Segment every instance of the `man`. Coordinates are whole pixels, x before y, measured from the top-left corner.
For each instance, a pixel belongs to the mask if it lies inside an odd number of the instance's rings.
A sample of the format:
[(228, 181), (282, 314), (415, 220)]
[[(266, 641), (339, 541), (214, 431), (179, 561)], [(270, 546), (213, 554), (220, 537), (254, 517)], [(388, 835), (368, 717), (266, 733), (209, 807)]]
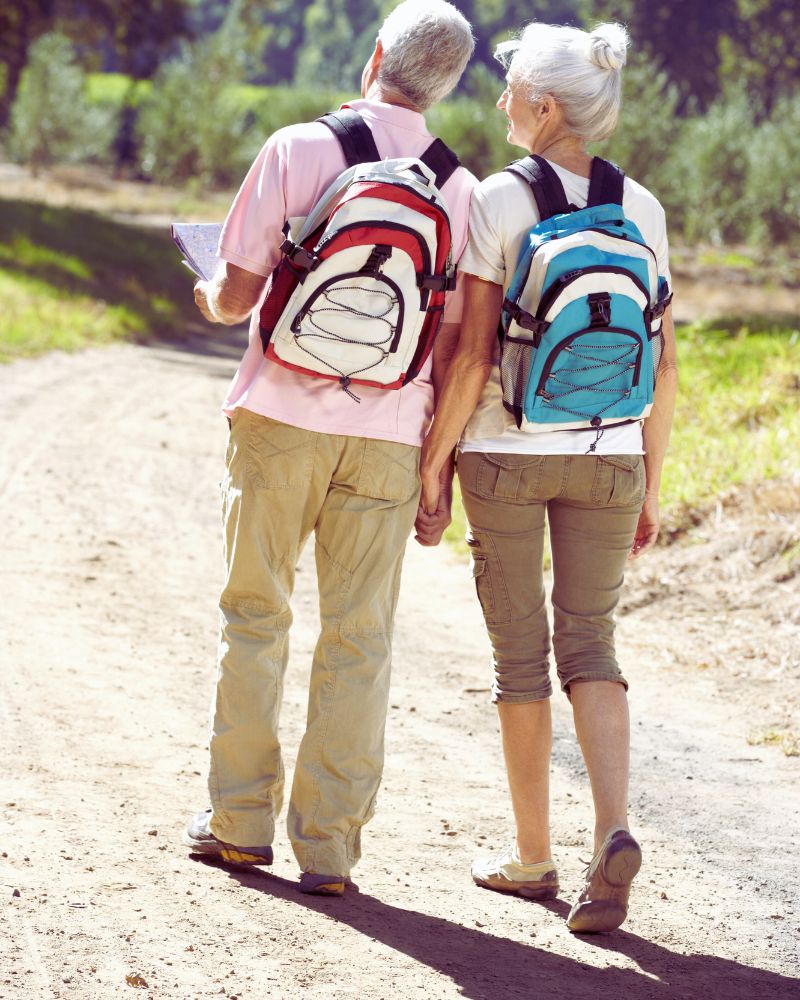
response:
[[(268, 140), (243, 182), (223, 229), (219, 254), (224, 262), (212, 282), (198, 282), (194, 296), (203, 315), (212, 322), (238, 323), (252, 312), (249, 345), (223, 405), (232, 426), (223, 488), (226, 576), (221, 602), (219, 666), (210, 740), (209, 810), (192, 818), (183, 839), (194, 851), (245, 864), (270, 865), (276, 817), (282, 805), (284, 772), (277, 732), (291, 616), (289, 605), (297, 559), (307, 537), (314, 530), (322, 628), (313, 658), (306, 732), (299, 749), (288, 811), (288, 832), (301, 872), (300, 891), (340, 896), (360, 853), (360, 829), (371, 817), (381, 777), (391, 657), (391, 635), (404, 548), (419, 508), (418, 456), (433, 410), (434, 388), (459, 329), (460, 293), (451, 293), (433, 355), (415, 381), (397, 391), (360, 386), (357, 403), (334, 382), (293, 372), (264, 358), (257, 319), (267, 277), (277, 262), (286, 220), (304, 217), (346, 164), (338, 141), (325, 125), (316, 122), (283, 128)], [(454, 89), (475, 46), (469, 24), (455, 8), (441, 0), (408, 0), (389, 13), (362, 76), (361, 99), (349, 103), (369, 126), (381, 157), (420, 156), (433, 141), (421, 113)], [(460, 167), (442, 187), (451, 215), (454, 261), (465, 248), (470, 195), (477, 181)], [(439, 513), (421, 516), (418, 536), (424, 545), (438, 538), (448, 517), (444, 499)]]

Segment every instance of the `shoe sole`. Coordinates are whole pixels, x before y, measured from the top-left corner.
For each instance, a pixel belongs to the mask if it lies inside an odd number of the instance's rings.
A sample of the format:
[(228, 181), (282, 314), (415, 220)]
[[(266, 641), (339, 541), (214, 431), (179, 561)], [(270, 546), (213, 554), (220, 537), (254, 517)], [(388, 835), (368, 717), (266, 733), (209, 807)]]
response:
[[(615, 930), (620, 927), (627, 917), (627, 907), (618, 902), (600, 899), (577, 903), (566, 919), (569, 931), (579, 933), (601, 933)], [(613, 887), (619, 889), (630, 885), (640, 869), (642, 860), (641, 849), (632, 836), (618, 839), (610, 844), (602, 863), (602, 877)]]
[(567, 923), (568, 929), (574, 933), (599, 933), (613, 931), (620, 927), (627, 917), (627, 908), (607, 901), (597, 900), (578, 904), (574, 912), (569, 913)]
[(302, 873), (299, 885), (299, 891), (304, 894), (338, 897), (344, 896), (346, 882), (334, 876), (320, 876), (309, 873)]
[(246, 867), (261, 866), (269, 866), (273, 863), (273, 859), (258, 855), (251, 854), (231, 845), (218, 844), (194, 841), (188, 836), (184, 834), (183, 843), (190, 848), (192, 853), (221, 860), (229, 864)]
[(512, 882), (508, 880), (496, 881), (489, 879), (483, 879), (473, 875), (473, 881), (477, 886), (494, 891), (517, 896), (528, 899), (540, 901), (551, 900), (557, 898), (558, 890), (558, 883), (549, 882), (545, 884), (538, 882)]
[(602, 874), (606, 881), (617, 887), (629, 886), (640, 870), (642, 859), (641, 850), (637, 842), (631, 837), (617, 839), (610, 844), (602, 863)]

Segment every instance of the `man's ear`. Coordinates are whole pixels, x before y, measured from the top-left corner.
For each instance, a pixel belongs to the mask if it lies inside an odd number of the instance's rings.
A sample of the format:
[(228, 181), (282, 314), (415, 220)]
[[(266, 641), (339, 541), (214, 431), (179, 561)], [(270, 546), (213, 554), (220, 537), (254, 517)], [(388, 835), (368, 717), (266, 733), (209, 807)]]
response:
[(362, 76), (361, 96), (365, 97), (376, 80), (383, 55), (383, 48), (381, 40), (378, 37), (373, 52), (365, 64)]

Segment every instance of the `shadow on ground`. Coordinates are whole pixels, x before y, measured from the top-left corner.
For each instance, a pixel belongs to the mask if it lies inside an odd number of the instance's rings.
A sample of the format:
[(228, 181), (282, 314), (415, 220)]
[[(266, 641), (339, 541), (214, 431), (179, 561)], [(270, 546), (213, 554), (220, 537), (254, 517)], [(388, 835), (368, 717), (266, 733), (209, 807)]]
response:
[[(467, 999), (495, 1000), (499, 997), (592, 998), (647, 1000), (660, 997), (692, 1000), (725, 998), (729, 1000), (782, 1000), (796, 994), (797, 980), (720, 957), (702, 954), (684, 955), (627, 932), (581, 937), (589, 946), (606, 953), (608, 966), (600, 969), (551, 952), (534, 944), (527, 945), (427, 914), (392, 906), (351, 886), (342, 900), (300, 895), (294, 882), (264, 872), (236, 871), (204, 858), (201, 862), (219, 868), (244, 888), (323, 914), (449, 978)], [(564, 920), (570, 907), (558, 899), (552, 903), (527, 905), (542, 906)], [(616, 955), (636, 964), (637, 969), (614, 967)]]

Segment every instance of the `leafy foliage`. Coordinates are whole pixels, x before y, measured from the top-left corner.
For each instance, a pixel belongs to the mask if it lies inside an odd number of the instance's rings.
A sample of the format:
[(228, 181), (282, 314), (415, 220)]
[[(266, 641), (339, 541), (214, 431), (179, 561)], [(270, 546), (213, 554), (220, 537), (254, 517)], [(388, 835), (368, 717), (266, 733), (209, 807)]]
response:
[(50, 162), (78, 159), (87, 160), (104, 156), (112, 141), (116, 125), (113, 113), (88, 102), (86, 94), (86, 74), (76, 63), (69, 39), (54, 32), (40, 37), (32, 44), (28, 64), (23, 72), (12, 111), (8, 144), (12, 157), (30, 165), (34, 174)]
[(246, 114), (237, 103), (234, 88), (245, 81), (245, 51), (241, 24), (235, 16), (226, 19), (217, 32), (194, 43), (183, 43), (179, 55), (165, 64), (157, 73), (148, 96), (143, 100), (136, 129), (141, 151), (141, 168), (146, 175), (160, 181), (193, 180), (201, 184), (234, 183), (247, 167), (254, 151), (245, 141), (248, 123)]

